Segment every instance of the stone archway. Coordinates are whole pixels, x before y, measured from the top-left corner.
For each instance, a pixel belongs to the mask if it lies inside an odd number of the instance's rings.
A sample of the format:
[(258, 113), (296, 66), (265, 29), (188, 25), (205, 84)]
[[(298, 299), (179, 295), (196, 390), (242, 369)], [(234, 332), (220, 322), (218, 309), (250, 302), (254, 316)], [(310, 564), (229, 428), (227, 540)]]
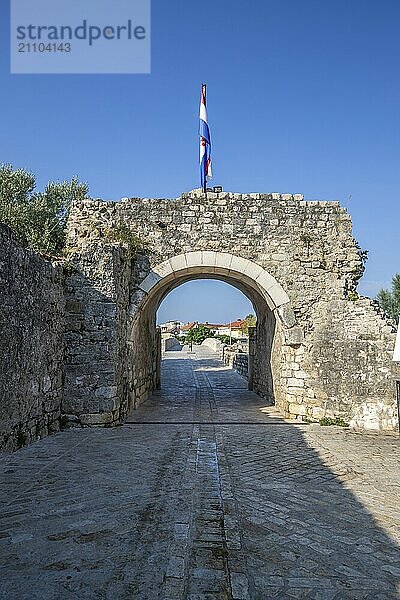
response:
[(228, 277), (235, 281), (237, 285), (247, 289), (251, 289), (262, 296), (271, 310), (275, 310), (283, 306), (287, 307), (286, 314), (292, 322), (291, 326), (295, 325), (295, 317), (290, 305), (289, 297), (277, 280), (259, 265), (247, 259), (230, 254), (211, 251), (200, 251), (198, 252), (190, 252), (173, 257), (155, 266), (139, 287), (145, 294), (150, 295), (156, 291), (162, 289), (169, 293), (174, 286), (170, 284), (185, 277), (193, 278), (195, 275)]
[[(267, 329), (274, 322), (274, 373), (273, 390), (276, 404), (286, 417), (316, 421), (325, 416), (342, 418), (355, 427), (386, 430), (397, 429), (398, 421), (392, 378), (398, 370), (391, 361), (395, 338), (392, 325), (378, 313), (373, 302), (354, 293), (363, 269), (362, 255), (351, 231), (351, 216), (336, 202), (304, 201), (301, 195), (212, 193), (206, 194), (195, 190), (175, 199), (127, 198), (119, 202), (87, 200), (72, 204), (68, 225), (67, 245), (72, 269), (66, 280), (65, 367), (62, 410), (66, 422), (81, 425), (115, 425), (122, 422), (132, 406), (141, 402), (157, 384), (157, 357), (155, 351), (155, 307), (174, 286), (197, 277), (215, 277), (233, 283), (261, 307), (265, 322), (259, 319), (258, 334), (272, 336)], [(260, 358), (259, 392), (266, 393), (262, 386), (262, 362)], [(121, 226), (133, 234), (118, 238)]]
[(128, 348), (129, 362), (135, 366), (135, 371), (143, 375), (135, 382), (129, 381), (128, 404), (128, 411), (140, 404), (158, 384), (159, 355), (155, 321), (156, 313), (163, 299), (175, 288), (190, 280), (202, 278), (219, 279), (239, 289), (249, 298), (255, 308), (258, 323), (253, 347), (251, 389), (263, 396), (271, 403), (275, 403), (283, 409), (285, 398), (285, 387), (282, 377), (285, 360), (284, 352), (286, 344), (299, 345), (303, 342), (303, 332), (298, 325), (287, 294), (275, 277), (254, 262), (231, 254), (212, 251), (187, 252), (186, 253), (172, 257), (153, 267), (150, 272), (140, 284), (130, 308), (131, 319), (129, 337), (127, 342)]

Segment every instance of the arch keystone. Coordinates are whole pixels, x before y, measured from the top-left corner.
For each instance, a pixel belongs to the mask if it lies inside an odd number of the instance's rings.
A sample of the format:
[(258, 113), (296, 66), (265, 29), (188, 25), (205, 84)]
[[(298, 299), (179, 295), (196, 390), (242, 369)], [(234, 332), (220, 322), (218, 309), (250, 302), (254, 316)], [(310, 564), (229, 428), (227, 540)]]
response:
[(216, 260), (217, 253), (214, 251), (202, 251), (202, 262), (203, 266), (207, 266), (212, 268), (213, 272), (215, 270)]
[(230, 253), (217, 253), (216, 260), (216, 267), (220, 267), (224, 269), (228, 269), (229, 270), (233, 257)]

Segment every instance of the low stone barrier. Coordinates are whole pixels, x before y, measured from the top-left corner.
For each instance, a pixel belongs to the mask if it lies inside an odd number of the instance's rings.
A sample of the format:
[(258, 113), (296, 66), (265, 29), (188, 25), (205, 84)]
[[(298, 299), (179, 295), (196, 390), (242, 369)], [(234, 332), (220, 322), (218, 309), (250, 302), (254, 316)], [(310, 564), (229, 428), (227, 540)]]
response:
[(246, 354), (237, 349), (232, 349), (225, 346), (223, 356), (223, 362), (231, 368), (238, 372), (242, 376), (248, 380), (248, 372), (249, 360), (248, 354)]
[(162, 339), (161, 342), (162, 352), (172, 351), (181, 349), (181, 345), (179, 341), (175, 338), (173, 337), (169, 337), (171, 338)]

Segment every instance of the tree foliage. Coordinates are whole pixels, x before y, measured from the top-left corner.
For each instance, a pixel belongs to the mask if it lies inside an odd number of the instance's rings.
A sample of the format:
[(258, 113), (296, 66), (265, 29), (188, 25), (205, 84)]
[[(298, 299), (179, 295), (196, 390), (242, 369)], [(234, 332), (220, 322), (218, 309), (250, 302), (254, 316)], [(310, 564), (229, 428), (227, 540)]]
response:
[(233, 338), (232, 341), (230, 335), (222, 334), (220, 335), (215, 335), (216, 338), (220, 340), (223, 344), (229, 345), (233, 341), (235, 341)]
[(214, 337), (214, 332), (204, 325), (198, 325), (191, 328), (188, 332), (186, 338), (186, 342), (193, 342), (199, 344), (201, 344), (205, 339)]
[(243, 322), (242, 330), (247, 336), (249, 327), (253, 327), (256, 326), (257, 319), (255, 315), (251, 314), (250, 314), (245, 317), (245, 318)]
[(34, 192), (35, 186), (35, 177), (24, 169), (13, 169), (12, 164), (0, 165), (0, 222), (7, 224), (15, 233), (20, 242), (27, 245), (32, 250), (46, 254), (55, 255), (60, 253), (65, 243), (65, 228), (71, 203), (75, 200), (79, 200), (87, 197), (88, 187), (86, 183), (80, 183), (76, 177), (70, 181), (58, 182), (49, 182), (43, 192)]
[(123, 223), (118, 224), (110, 228), (106, 231), (106, 238), (111, 241), (121, 243), (125, 245), (129, 250), (133, 254), (141, 249), (144, 249), (144, 245), (141, 239), (131, 230), (127, 224)]
[(388, 316), (396, 321), (399, 321), (400, 315), (400, 274), (395, 274), (392, 280), (392, 290), (382, 289), (380, 290), (377, 296), (377, 299), (381, 307), (385, 312)]

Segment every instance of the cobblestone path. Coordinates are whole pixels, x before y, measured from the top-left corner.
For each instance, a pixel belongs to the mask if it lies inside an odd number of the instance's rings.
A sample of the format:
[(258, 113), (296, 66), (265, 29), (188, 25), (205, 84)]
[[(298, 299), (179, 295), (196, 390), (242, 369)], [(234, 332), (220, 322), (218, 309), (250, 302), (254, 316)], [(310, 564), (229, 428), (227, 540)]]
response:
[(209, 351), (196, 347), (195, 353), (169, 352), (163, 366), (163, 390), (157, 393), (117, 429), (68, 430), (0, 459), (0, 598), (33, 600), (62, 599), (257, 600), (303, 598), (318, 600), (345, 599), (385, 600), (400, 597), (399, 508), (399, 440), (393, 436), (360, 435), (336, 428), (288, 424), (260, 397), (247, 391), (243, 378), (222, 366)]

